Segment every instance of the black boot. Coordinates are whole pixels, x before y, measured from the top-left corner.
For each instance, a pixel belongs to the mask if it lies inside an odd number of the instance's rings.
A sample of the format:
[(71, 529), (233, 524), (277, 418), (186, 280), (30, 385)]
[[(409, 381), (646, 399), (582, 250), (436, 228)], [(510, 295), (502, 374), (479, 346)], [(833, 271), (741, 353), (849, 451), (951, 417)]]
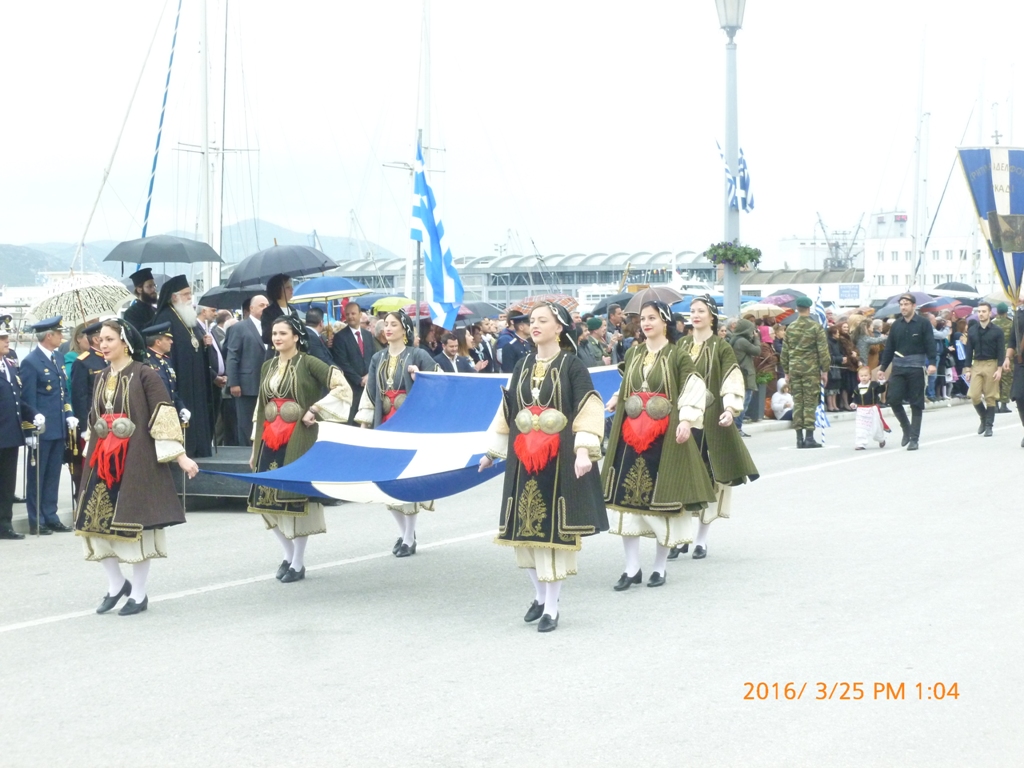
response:
[(985, 438), (993, 436), (993, 429), (996, 410), (996, 406), (989, 406), (986, 410), (986, 417), (984, 433)]
[(893, 413), (900, 425), (902, 432), (901, 447), (905, 447), (909, 444), (911, 437), (911, 426), (902, 403), (892, 403), (891, 408)]
[(910, 440), (907, 446), (907, 450), (917, 451), (919, 447), (919, 440), (923, 417), (923, 409), (912, 406), (912, 414), (910, 430)]
[(976, 434), (981, 435), (985, 433), (987, 425), (987, 410), (980, 402), (974, 406), (980, 418), (980, 424)]
[(1012, 413), (1005, 402), (998, 402), (996, 412), (1000, 414)]
[(797, 448), (800, 449), (804, 448), (804, 429), (796, 429), (796, 438)]
[(821, 443), (816, 442), (814, 438), (814, 429), (810, 429), (806, 431), (806, 435), (803, 444), (803, 448), (818, 448), (823, 447)]

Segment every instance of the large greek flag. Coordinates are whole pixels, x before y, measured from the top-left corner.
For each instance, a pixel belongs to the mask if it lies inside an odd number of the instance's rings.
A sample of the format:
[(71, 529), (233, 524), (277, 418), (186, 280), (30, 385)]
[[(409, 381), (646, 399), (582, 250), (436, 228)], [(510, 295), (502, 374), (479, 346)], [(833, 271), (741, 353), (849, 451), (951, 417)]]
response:
[(721, 146), (716, 142), (723, 164), (726, 180), (726, 194), (730, 208), (739, 208), (739, 201), (737, 191), (737, 179), (732, 173)]
[(454, 328), (457, 315), (463, 299), (463, 285), (460, 277), (454, 266), (451, 252), (444, 243), (445, 231), (433, 192), (426, 179), (422, 149), (418, 142), (415, 169), (414, 196), (411, 238), (422, 243), (422, 247), (426, 282), (425, 298), (435, 324), (450, 330)]
[(742, 148), (739, 149), (738, 170), (739, 205), (745, 212), (752, 212), (754, 208), (754, 198), (750, 186), (750, 178), (748, 166)]
[(995, 268), (1007, 298), (1016, 304), (1019, 299), (1024, 273), (1024, 149), (996, 146), (991, 148), (959, 149), (959, 158), (973, 199), (981, 230), (986, 239)]

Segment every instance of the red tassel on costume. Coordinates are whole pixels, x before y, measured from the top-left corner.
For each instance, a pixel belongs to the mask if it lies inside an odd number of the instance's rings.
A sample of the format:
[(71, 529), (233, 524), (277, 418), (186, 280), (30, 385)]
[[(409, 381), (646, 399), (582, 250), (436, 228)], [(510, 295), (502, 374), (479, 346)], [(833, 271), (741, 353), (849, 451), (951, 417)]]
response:
[(647, 403), (655, 393), (645, 392), (634, 393), (641, 398), (644, 404), (645, 408), (637, 418), (624, 417), (622, 424), (622, 439), (638, 453), (644, 453), (655, 441), (666, 433), (669, 420), (668, 415), (656, 421), (650, 417), (646, 410)]
[[(262, 438), (264, 443), (270, 450), (275, 451), (286, 445), (293, 433), (297, 422), (285, 422), (278, 414), (272, 422), (265, 422)], [(290, 402), (288, 399), (281, 399), (275, 398), (274, 401), (277, 405), (279, 410), (283, 403)]]
[[(111, 430), (107, 435), (96, 443), (95, 449), (89, 461), (89, 465), (96, 470), (98, 477), (110, 488), (117, 484), (123, 475), (129, 438), (116, 437)], [(101, 417), (107, 424), (108, 428), (112, 428), (113, 421), (119, 418), (123, 418), (124, 414), (108, 414)]]
[[(543, 470), (558, 453), (560, 445), (560, 433), (551, 435), (539, 430), (531, 430), (530, 432), (520, 433), (515, 439), (513, 446), (516, 455), (529, 474), (536, 474)], [(539, 415), (544, 409), (539, 406), (530, 406), (529, 410), (535, 415)]]

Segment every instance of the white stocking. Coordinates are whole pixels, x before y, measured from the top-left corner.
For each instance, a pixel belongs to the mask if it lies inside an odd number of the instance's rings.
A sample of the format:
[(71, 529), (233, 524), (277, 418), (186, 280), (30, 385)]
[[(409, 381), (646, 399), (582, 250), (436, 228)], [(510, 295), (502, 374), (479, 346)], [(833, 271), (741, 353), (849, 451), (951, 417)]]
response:
[(623, 536), (622, 538), (625, 554), (625, 572), (627, 576), (632, 577), (640, 570), (640, 538), (636, 536)]
[(407, 516), (397, 510), (392, 509), (391, 512), (398, 526), (400, 536), (404, 536)]
[(101, 563), (106, 573), (108, 580), (108, 595), (111, 596), (118, 594), (124, 585), (125, 579), (120, 569), (118, 560), (112, 556), (101, 560)]
[(549, 616), (553, 619), (558, 617), (558, 604), (562, 581), (559, 580), (545, 583), (546, 593), (544, 603), (544, 614)]
[(140, 563), (133, 564), (132, 588), (130, 598), (139, 604), (147, 596), (147, 583), (151, 562), (150, 560), (145, 560)]
[(293, 558), (295, 548), (292, 540), (289, 540), (278, 527), (274, 527), (272, 530), (279, 541), (282, 548), (285, 560), (291, 563)]
[(525, 569), (534, 586), (535, 590), (535, 599), (538, 604), (544, 604), (546, 596), (546, 589), (539, 580), (537, 574), (536, 569), (531, 568), (529, 569)]
[(418, 514), (412, 515), (402, 515), (405, 519), (403, 533), (403, 543), (411, 547), (415, 544), (415, 531)]
[(671, 551), (669, 547), (665, 547), (659, 543), (656, 546), (656, 552), (653, 569), (656, 572), (664, 576), (666, 572), (667, 560), (668, 556)]
[(706, 543), (710, 527), (710, 523), (706, 523), (700, 522), (697, 534), (695, 538), (695, 546), (699, 546), (706, 547)]
[(308, 540), (308, 536), (301, 536), (292, 540), (293, 548), (293, 555), (289, 566), (297, 572), (302, 570), (304, 566), (304, 551)]

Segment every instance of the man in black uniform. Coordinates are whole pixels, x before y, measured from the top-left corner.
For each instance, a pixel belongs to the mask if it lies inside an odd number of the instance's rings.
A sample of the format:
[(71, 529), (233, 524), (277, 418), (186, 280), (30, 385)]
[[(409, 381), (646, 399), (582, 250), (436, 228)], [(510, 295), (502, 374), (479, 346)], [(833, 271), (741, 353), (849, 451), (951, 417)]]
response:
[[(892, 372), (888, 382), (888, 402), (900, 423), (903, 433), (901, 445), (910, 450), (918, 450), (924, 406), (926, 375), (934, 374), (936, 369), (936, 347), (930, 322), (916, 313), (916, 301), (912, 293), (904, 293), (899, 299), (901, 316), (892, 323), (889, 335), (880, 358), (880, 365), (883, 370), (892, 364)], [(903, 402), (911, 405), (912, 419), (908, 421)]]
[(99, 321), (88, 326), (83, 330), (90, 343), (90, 350), (82, 353), (74, 360), (71, 367), (70, 382), (72, 412), (80, 424), (73, 438), (79, 447), (77, 456), (64, 456), (71, 469), (74, 498), (77, 498), (82, 476), (84, 443), (80, 435), (88, 422), (88, 416), (92, 403), (94, 384), (97, 375), (107, 368), (107, 364), (98, 348), (99, 333), (102, 326)]
[(999, 397), (999, 384), (1005, 352), (1005, 342), (1002, 329), (991, 321), (992, 306), (987, 302), (980, 302), (977, 307), (979, 323), (971, 325), (968, 329), (963, 370), (964, 379), (970, 384), (968, 394), (981, 420), (978, 433), (988, 437), (993, 435), (993, 425), (996, 412), (996, 403)]
[(9, 348), (9, 331), (0, 324), (0, 539), (21, 540), (25, 535), (14, 532), (12, 524), (19, 450), (36, 427), (45, 422), (22, 398), (21, 385), (17, 367), (6, 358)]
[(139, 330), (151, 325), (156, 314), (156, 308), (158, 296), (151, 268), (143, 268), (129, 276), (133, 283), (136, 299), (124, 313), (123, 318)]
[(529, 315), (522, 314), (509, 318), (514, 330), (514, 335), (511, 341), (501, 349), (501, 369), (503, 373), (512, 373), (519, 359), (527, 355), (531, 350), (531, 345), (526, 336), (529, 331)]
[(160, 375), (183, 424), (187, 424), (191, 415), (178, 393), (177, 386), (176, 373), (169, 360), (169, 356), (173, 343), (173, 336), (170, 323), (166, 322), (143, 329), (142, 333), (147, 346), (146, 364)]

